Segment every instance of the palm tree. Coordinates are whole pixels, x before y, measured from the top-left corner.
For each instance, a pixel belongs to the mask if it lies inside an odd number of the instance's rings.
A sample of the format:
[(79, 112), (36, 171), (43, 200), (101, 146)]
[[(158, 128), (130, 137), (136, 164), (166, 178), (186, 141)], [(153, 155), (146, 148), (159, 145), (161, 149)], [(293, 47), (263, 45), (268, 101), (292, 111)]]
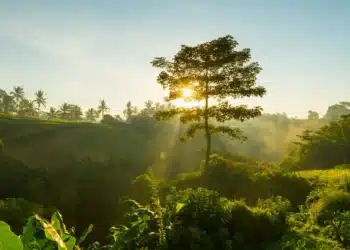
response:
[(17, 114), (21, 116), (25, 116), (29, 114), (27, 113), (31, 113), (32, 110), (31, 109), (33, 105), (32, 105), (28, 99), (24, 98), (22, 99), (21, 99), (18, 105), (17, 112)]
[(73, 119), (77, 120), (81, 120), (82, 118), (83, 113), (81, 107), (78, 105), (70, 105), (71, 117)]
[(16, 86), (12, 89), (14, 90), (10, 92), (11, 95), (14, 99), (17, 105), (17, 109), (19, 106), (20, 102), (24, 97), (24, 90), (23, 88), (19, 86)]
[(68, 119), (68, 117), (70, 110), (70, 105), (66, 103), (62, 104), (59, 108), (59, 112), (62, 119)]
[(109, 108), (108, 108), (106, 103), (105, 100), (100, 100), (100, 103), (98, 107), (98, 111), (102, 114), (102, 119), (104, 115), (107, 111), (108, 113)]
[(35, 101), (29, 101), (29, 99), (27, 104), (26, 111), (26, 115), (33, 116), (37, 115), (36, 114), (36, 109), (34, 103), (35, 105)]
[(13, 112), (17, 109), (15, 107), (16, 105), (14, 99), (11, 95), (9, 95), (5, 92), (6, 93), (2, 93), (0, 105), (0, 112), (2, 112), (8, 114)]
[(126, 107), (123, 111), (124, 116), (127, 122), (131, 122), (132, 117), (137, 113), (137, 107), (132, 106), (131, 101), (129, 101), (126, 106)]
[(48, 118), (49, 119), (51, 119), (56, 118), (57, 114), (57, 112), (55, 108), (51, 107), (50, 108), (48, 114), (47, 112)]
[(45, 98), (45, 94), (43, 90), (38, 90), (35, 94), (36, 98), (35, 102), (37, 103), (39, 112), (40, 112), (41, 105), (42, 106), (46, 107), (47, 98)]
[(97, 117), (97, 113), (96, 110), (95, 110), (92, 108), (91, 108), (87, 110), (85, 114), (85, 118), (90, 121), (95, 121)]

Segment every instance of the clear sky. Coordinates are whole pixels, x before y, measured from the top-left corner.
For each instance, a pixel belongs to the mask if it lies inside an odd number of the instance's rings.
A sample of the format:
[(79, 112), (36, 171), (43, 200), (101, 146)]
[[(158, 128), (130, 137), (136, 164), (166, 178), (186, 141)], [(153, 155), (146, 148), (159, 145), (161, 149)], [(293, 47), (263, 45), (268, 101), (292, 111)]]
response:
[(253, 59), (259, 62), (264, 70), (259, 76), (259, 82), (267, 88), (269, 94), (261, 100), (253, 100), (248, 103), (262, 105), (266, 112), (285, 112), (292, 116), (305, 116), (309, 108), (323, 113), (329, 105), (350, 99), (350, 0), (248, 0), (244, 1), (226, 0), (98, 0), (60, 0), (54, 1), (0, 0), (0, 87), (8, 91), (15, 85), (23, 86), (29, 97), (33, 97), (34, 92), (42, 88), (48, 95), (50, 105), (55, 106), (65, 101), (82, 105), (84, 109), (96, 106), (99, 99), (104, 98), (113, 112), (120, 112), (129, 100), (136, 105), (142, 105), (145, 100), (163, 100), (163, 91), (156, 82), (157, 70), (151, 67), (150, 62), (155, 56), (172, 56), (184, 44), (190, 45), (206, 41), (228, 34), (234, 36), (242, 47), (251, 47)]

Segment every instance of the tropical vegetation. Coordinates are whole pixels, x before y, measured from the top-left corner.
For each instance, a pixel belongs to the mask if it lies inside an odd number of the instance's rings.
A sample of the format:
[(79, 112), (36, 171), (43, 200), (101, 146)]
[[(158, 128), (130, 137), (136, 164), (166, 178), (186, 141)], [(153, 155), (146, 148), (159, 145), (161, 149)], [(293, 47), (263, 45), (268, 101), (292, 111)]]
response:
[[(16, 86), (10, 90), (0, 90), (0, 249), (50, 249), (65, 250), (140, 249), (147, 250), (188, 249), (192, 250), (235, 249), (299, 250), (304, 249), (350, 249), (350, 164), (350, 104), (345, 101), (330, 106), (324, 116), (310, 109), (305, 119), (289, 117), (285, 114), (265, 114), (261, 107), (233, 106), (232, 99), (254, 96), (263, 97), (266, 89), (256, 85), (256, 76), (261, 70), (260, 66), (251, 60), (250, 49), (236, 50), (238, 43), (229, 35), (194, 46), (182, 46), (172, 59), (155, 58), (151, 64), (164, 70), (158, 74), (158, 82), (168, 91), (167, 103), (145, 102), (144, 107), (137, 107), (129, 100), (121, 114), (113, 114), (103, 98), (95, 106), (84, 110), (80, 105), (64, 102), (57, 107), (49, 106), (50, 99), (43, 90), (36, 91), (34, 100), (27, 99), (24, 87)], [(182, 138), (190, 140), (183, 143)]]

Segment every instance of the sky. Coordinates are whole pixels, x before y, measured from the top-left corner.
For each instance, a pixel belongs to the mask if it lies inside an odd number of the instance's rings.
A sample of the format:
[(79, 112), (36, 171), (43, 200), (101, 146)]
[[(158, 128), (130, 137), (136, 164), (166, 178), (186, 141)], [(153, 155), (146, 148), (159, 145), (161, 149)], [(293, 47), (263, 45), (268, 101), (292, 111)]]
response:
[(85, 109), (97, 106), (99, 99), (105, 99), (113, 114), (121, 112), (128, 101), (140, 107), (147, 100), (162, 101), (165, 93), (156, 81), (158, 69), (152, 68), (150, 61), (157, 56), (172, 57), (179, 49), (181, 44), (192, 45), (207, 41), (229, 34), (237, 40), (240, 48), (250, 48), (252, 52), (252, 59), (260, 64), (264, 70), (258, 75), (258, 84), (265, 86), (268, 93), (263, 99), (244, 100), (248, 105), (260, 105), (269, 113), (285, 112), (291, 117), (304, 117), (310, 109), (324, 114), (328, 106), (343, 101), (350, 101), (350, 31), (350, 0), (249, 0), (244, 1), (228, 0), (120, 0), (106, 1), (80, 0), (70, 1), (66, 0), (54, 1), (0, 0), (0, 88), (8, 91), (14, 86), (23, 86), (29, 98), (34, 98), (35, 91), (42, 88), (47, 94), (49, 106), (57, 106), (65, 102), (80, 104)]

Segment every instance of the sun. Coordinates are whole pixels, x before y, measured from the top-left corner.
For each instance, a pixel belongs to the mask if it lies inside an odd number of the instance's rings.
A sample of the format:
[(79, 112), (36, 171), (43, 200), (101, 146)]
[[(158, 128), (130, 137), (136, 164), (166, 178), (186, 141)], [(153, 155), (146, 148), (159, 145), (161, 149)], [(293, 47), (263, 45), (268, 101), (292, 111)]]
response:
[(196, 101), (190, 100), (191, 101), (185, 100), (192, 97), (194, 92), (191, 89), (187, 88), (182, 88), (181, 91), (182, 97), (171, 102), (176, 106), (179, 107), (189, 108), (193, 107), (200, 106), (200, 103)]
[(193, 94), (193, 90), (187, 88), (183, 88), (182, 90), (182, 94), (183, 98), (188, 98), (192, 96)]

